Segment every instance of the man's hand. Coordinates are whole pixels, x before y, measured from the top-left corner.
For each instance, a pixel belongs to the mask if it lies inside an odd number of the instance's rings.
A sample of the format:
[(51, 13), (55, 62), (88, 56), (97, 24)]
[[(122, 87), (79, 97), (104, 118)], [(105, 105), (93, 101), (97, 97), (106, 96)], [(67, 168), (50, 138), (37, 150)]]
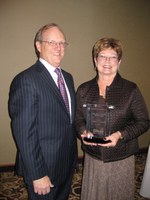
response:
[(40, 195), (44, 195), (49, 193), (51, 188), (55, 186), (51, 183), (51, 182), (48, 176), (46, 176), (40, 179), (36, 180), (33, 181), (34, 192)]

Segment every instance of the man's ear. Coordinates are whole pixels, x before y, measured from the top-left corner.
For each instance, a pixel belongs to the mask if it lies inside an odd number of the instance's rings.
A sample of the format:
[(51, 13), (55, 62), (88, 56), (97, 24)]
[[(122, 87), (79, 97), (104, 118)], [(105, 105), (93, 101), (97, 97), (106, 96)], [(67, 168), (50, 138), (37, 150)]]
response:
[(38, 41), (37, 40), (35, 44), (38, 51), (41, 52), (41, 43)]
[(98, 59), (94, 58), (95, 68), (97, 65), (97, 60)]

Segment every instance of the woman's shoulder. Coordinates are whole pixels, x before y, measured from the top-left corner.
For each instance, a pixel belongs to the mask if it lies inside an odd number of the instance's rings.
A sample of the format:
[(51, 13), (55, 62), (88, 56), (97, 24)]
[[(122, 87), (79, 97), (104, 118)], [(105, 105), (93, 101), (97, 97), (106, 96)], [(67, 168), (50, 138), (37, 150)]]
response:
[(132, 88), (136, 88), (137, 86), (138, 85), (134, 82), (125, 78), (124, 78), (119, 74), (118, 73), (117, 78), (118, 79), (117, 84), (121, 85), (119, 86), (123, 85), (125, 87)]
[(95, 93), (98, 89), (97, 81), (95, 80), (97, 80), (96, 77), (94, 79), (87, 81), (81, 84), (77, 89), (77, 95), (79, 95), (83, 97), (85, 97), (88, 93), (88, 95), (94, 92), (92, 91), (95, 91)]
[(138, 85), (134, 82), (124, 78), (122, 78), (122, 80), (125, 86), (131, 88), (136, 88), (137, 86)]
[(79, 86), (77, 90), (82, 90), (80, 89), (85, 90), (91, 87), (92, 86), (93, 86), (97, 84), (96, 79), (96, 77), (92, 79), (85, 82), (84, 82), (80, 85)]

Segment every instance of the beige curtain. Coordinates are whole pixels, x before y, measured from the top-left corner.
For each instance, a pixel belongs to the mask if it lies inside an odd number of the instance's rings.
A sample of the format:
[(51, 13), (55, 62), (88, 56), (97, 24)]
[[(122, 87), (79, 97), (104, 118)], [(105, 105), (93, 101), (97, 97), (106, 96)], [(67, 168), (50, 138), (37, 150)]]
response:
[(144, 171), (143, 178), (140, 191), (140, 195), (147, 198), (150, 198), (150, 144), (149, 146), (148, 153), (146, 161), (146, 163)]

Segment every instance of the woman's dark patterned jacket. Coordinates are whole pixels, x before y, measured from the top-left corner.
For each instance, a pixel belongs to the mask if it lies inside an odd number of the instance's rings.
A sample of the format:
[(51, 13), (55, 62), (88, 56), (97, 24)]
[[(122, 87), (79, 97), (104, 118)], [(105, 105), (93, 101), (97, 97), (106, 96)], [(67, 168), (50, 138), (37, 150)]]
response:
[[(150, 123), (147, 109), (143, 98), (136, 84), (127, 80), (123, 79), (118, 73), (110, 86), (106, 90), (106, 103), (108, 106), (113, 105), (114, 109), (110, 111), (109, 130), (113, 133), (117, 131), (120, 131), (124, 139), (118, 141), (116, 147), (109, 148), (96, 146), (91, 146), (83, 144), (82, 145), (83, 150), (88, 153), (106, 162), (114, 161), (123, 159), (135, 153), (139, 150), (138, 141), (138, 137), (149, 129)], [(76, 123), (76, 127), (80, 137), (81, 133), (82, 134), (85, 129), (86, 119), (86, 111), (83, 105), (89, 103), (95, 103), (99, 96), (99, 89), (97, 83), (97, 76), (95, 78), (91, 80), (80, 85), (77, 91), (77, 104)], [(106, 120), (106, 127), (108, 124), (108, 117)]]

